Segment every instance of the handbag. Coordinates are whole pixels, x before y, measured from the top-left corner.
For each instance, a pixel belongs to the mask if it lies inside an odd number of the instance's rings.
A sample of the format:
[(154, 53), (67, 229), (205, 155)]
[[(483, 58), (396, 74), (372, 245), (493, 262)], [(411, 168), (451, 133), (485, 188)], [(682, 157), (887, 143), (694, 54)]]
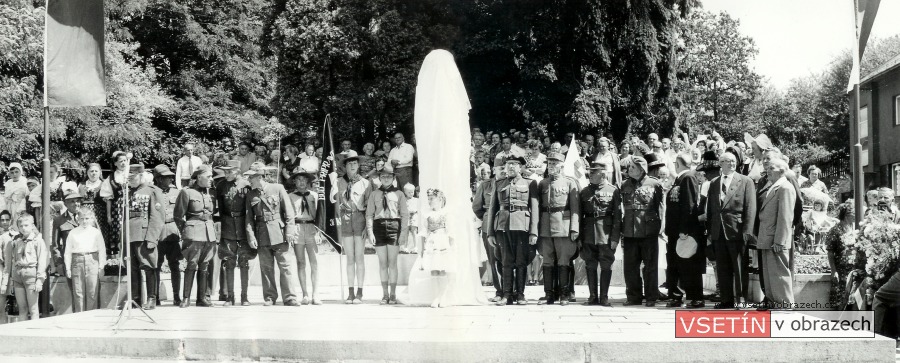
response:
[(688, 235), (683, 235), (677, 240), (676, 247), (676, 252), (679, 257), (686, 259), (691, 257), (695, 255), (697, 251), (698, 246), (696, 240), (692, 237)]

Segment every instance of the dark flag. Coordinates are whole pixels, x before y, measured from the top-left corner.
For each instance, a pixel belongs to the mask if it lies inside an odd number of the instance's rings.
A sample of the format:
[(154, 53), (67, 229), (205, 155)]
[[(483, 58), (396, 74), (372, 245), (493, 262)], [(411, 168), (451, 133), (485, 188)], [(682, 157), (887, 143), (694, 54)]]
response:
[[(327, 115), (325, 121), (321, 130), (322, 134), (323, 156), (316, 184), (316, 189), (318, 194), (317, 203), (317, 208), (318, 212), (317, 221), (318, 228), (325, 234), (325, 237), (338, 253), (342, 253), (343, 248), (339, 241), (340, 241), (338, 233), (339, 216), (336, 212), (336, 199), (338, 191), (336, 173), (332, 132), (330, 115)], [(331, 179), (333, 175), (336, 179)]]
[(48, 0), (47, 6), (44, 72), (45, 88), (45, 106), (56, 107), (106, 106), (104, 63), (104, 0)]

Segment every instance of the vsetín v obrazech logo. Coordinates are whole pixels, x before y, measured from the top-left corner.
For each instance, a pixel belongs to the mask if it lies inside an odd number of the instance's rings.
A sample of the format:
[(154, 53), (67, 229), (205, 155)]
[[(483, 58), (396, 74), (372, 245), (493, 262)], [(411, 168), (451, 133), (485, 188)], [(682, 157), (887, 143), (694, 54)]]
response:
[(874, 338), (874, 311), (742, 311), (678, 310), (675, 315), (675, 338)]

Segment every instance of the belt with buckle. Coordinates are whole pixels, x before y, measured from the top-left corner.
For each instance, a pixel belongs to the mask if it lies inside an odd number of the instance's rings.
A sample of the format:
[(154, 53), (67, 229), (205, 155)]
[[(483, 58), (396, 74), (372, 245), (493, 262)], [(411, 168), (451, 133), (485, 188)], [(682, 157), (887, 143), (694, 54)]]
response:
[(313, 220), (303, 220), (295, 219), (295, 223), (298, 224), (313, 224), (316, 222)]
[(559, 207), (541, 207), (540, 210), (541, 212), (554, 213), (566, 211), (568, 210), (568, 206), (563, 206)]
[(256, 216), (255, 221), (258, 222), (268, 222), (275, 221), (276, 219), (274, 215), (266, 215), (262, 216)]
[(499, 210), (504, 210), (513, 212), (518, 211), (528, 211), (529, 209), (528, 207), (524, 206), (505, 206), (501, 205)]

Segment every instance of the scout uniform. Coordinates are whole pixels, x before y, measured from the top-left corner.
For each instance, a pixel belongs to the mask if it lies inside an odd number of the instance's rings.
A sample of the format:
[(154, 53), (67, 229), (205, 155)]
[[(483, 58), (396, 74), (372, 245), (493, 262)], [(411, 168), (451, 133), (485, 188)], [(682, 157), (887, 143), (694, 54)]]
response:
[[(632, 156), (632, 163), (644, 170), (644, 175), (639, 180), (629, 179), (624, 182), (621, 189), (624, 210), (622, 224), (624, 271), (626, 283), (626, 305), (636, 305), (640, 304), (642, 297), (641, 289), (643, 284), (643, 291), (646, 298), (646, 306), (650, 307), (655, 306), (659, 293), (657, 281), (658, 257), (659, 251), (658, 240), (661, 227), (661, 219), (664, 209), (663, 191), (661, 183), (656, 179), (646, 175), (647, 163), (643, 157), (637, 156)], [(645, 266), (641, 270), (641, 262)], [(643, 272), (643, 282), (641, 276)]]
[[(304, 297), (302, 303), (306, 305), (309, 301), (306, 296), (306, 255), (316, 255), (318, 250), (316, 240), (318, 229), (316, 225), (317, 219), (317, 194), (308, 190), (304, 192), (296, 191), (289, 195), (291, 201), (294, 209), (297, 238), (294, 247), (295, 256), (298, 262), (297, 268), (300, 279)], [(298, 177), (304, 177), (311, 187), (315, 178), (311, 173), (296, 173), (290, 177), (291, 182)], [(318, 304), (318, 300), (314, 299), (315, 304)]]
[[(162, 185), (160, 190), (162, 194), (164, 209), (164, 220), (165, 224), (160, 238), (159, 249), (160, 256), (157, 267), (158, 283), (164, 258), (167, 262), (170, 270), (174, 304), (177, 306), (181, 304), (181, 273), (179, 265), (179, 261), (183, 259), (181, 247), (181, 238), (179, 229), (174, 218), (174, 210), (180, 190), (171, 182), (166, 185)], [(158, 165), (154, 169), (157, 181), (161, 181), (164, 177), (174, 177), (174, 175), (166, 165)]]
[[(216, 207), (214, 199), (210, 194), (208, 188), (203, 188), (194, 183), (189, 187), (183, 188), (179, 193), (174, 210), (174, 218), (180, 230), (183, 241), (182, 253), (186, 262), (182, 307), (183, 308), (190, 306), (190, 295), (195, 275), (197, 276), (198, 294), (197, 306), (213, 306), (206, 294), (208, 286), (208, 265), (216, 253), (216, 245), (218, 238), (215, 228), (213, 217)], [(206, 166), (201, 166), (193, 174), (191, 179), (195, 181), (200, 175), (211, 172)]]
[[(539, 208), (537, 183), (529, 179), (525, 179), (520, 175), (515, 178), (509, 178), (497, 181), (491, 198), (488, 227), (488, 235), (496, 237), (496, 242), (500, 247), (503, 266), (502, 279), (502, 286), (508, 302), (514, 298), (517, 304), (527, 304), (524, 294), (527, 264), (531, 261), (527, 257), (530, 249), (529, 238), (538, 235), (538, 218)], [(516, 162), (522, 165), (526, 164), (523, 157), (512, 156), (506, 162)], [(516, 295), (513, 297), (513, 268), (515, 268), (515, 287)]]
[[(558, 265), (559, 287), (560, 296), (569, 292), (571, 261), (577, 250), (576, 244), (573, 240), (573, 234), (576, 239), (579, 232), (579, 190), (577, 182), (573, 179), (556, 174), (542, 180), (538, 185), (540, 218), (539, 219), (539, 235), (540, 251), (542, 258), (543, 278), (547, 304), (553, 304), (555, 298), (553, 288), (553, 273), (554, 265)], [(564, 162), (564, 157), (559, 153), (552, 153), (546, 158), (550, 161)], [(561, 296), (560, 305), (568, 305), (568, 300), (565, 296)]]
[[(366, 229), (366, 216), (367, 202), (373, 189), (369, 180), (360, 176), (353, 180), (349, 179), (346, 175), (341, 177), (337, 181), (338, 190), (337, 203), (339, 205), (340, 221), (340, 231), (342, 238), (355, 236), (360, 237), (364, 236)], [(358, 157), (350, 157), (343, 160), (344, 164), (351, 161), (359, 161)]]
[[(265, 300), (265, 305), (273, 305), (277, 299), (278, 292), (275, 283), (275, 262), (277, 261), (279, 268), (282, 299), (285, 305), (297, 305), (294, 282), (297, 278), (293, 276), (296, 271), (296, 263), (291, 244), (288, 240), (288, 236), (295, 236), (294, 213), (288, 194), (282, 185), (260, 181), (262, 185), (258, 188), (252, 188), (246, 196), (245, 215), (248, 242), (252, 245), (257, 245)], [(244, 175), (252, 178), (263, 174), (262, 167), (258, 166), (244, 173)]]
[[(157, 285), (155, 272), (158, 260), (158, 251), (157, 246), (164, 224), (164, 216), (161, 212), (162, 201), (158, 199), (158, 192), (151, 186), (143, 182), (136, 188), (129, 188), (128, 202), (129, 216), (126, 237), (130, 245), (131, 263), (132, 298), (139, 303), (141, 296), (141, 270), (145, 271), (147, 295), (147, 303), (143, 307), (148, 310), (155, 308), (156, 289)], [(131, 177), (143, 178), (144, 164), (132, 164), (129, 170)]]
[[(233, 180), (224, 180), (215, 188), (221, 223), (221, 238), (219, 244), (218, 252), (225, 274), (226, 288), (228, 292), (227, 303), (234, 304), (234, 271), (235, 267), (239, 268), (241, 285), (241, 305), (246, 306), (250, 305), (247, 295), (249, 280), (249, 261), (256, 258), (257, 250), (250, 247), (247, 241), (247, 235), (245, 214), (246, 198), (250, 190), (249, 184), (245, 179), (237, 178)], [(230, 160), (224, 169), (229, 170), (240, 169), (241, 160)]]
[(488, 240), (488, 227), (489, 217), (488, 212), (493, 194), (496, 179), (491, 179), (481, 183), (476, 191), (473, 200), (473, 211), (478, 218), (482, 220), (481, 231), (481, 235), (483, 243), (492, 275), (492, 283), (496, 291), (496, 296), (489, 301), (496, 303), (503, 298), (503, 292), (501, 282), (500, 273), (502, 270), (502, 263), (500, 259), (500, 253), (496, 246), (491, 246)]
[[(408, 237), (409, 217), (406, 198), (402, 191), (391, 185), (382, 185), (382, 187), (372, 192), (369, 198), (366, 213), (366, 225), (369, 232), (374, 238), (376, 248), (390, 246), (398, 247), (405, 244)], [(396, 275), (392, 279), (390, 275), (382, 274), (382, 284), (384, 295), (381, 304), (397, 304), (395, 293), (396, 287)], [(378, 176), (389, 175), (394, 176), (393, 172), (383, 169)], [(382, 271), (391, 269), (382, 265)]]
[[(580, 193), (582, 223), (581, 226), (582, 256), (585, 262), (586, 271), (590, 296), (585, 305), (597, 305), (610, 306), (608, 302), (608, 291), (612, 275), (612, 265), (615, 260), (614, 252), (620, 240), (622, 216), (622, 206), (620, 190), (613, 183), (608, 182), (604, 184), (591, 184), (583, 189)], [(599, 295), (597, 290), (598, 280), (597, 271), (598, 263), (600, 268)], [(599, 168), (596, 162), (590, 170)], [(610, 163), (609, 168), (615, 168)]]

